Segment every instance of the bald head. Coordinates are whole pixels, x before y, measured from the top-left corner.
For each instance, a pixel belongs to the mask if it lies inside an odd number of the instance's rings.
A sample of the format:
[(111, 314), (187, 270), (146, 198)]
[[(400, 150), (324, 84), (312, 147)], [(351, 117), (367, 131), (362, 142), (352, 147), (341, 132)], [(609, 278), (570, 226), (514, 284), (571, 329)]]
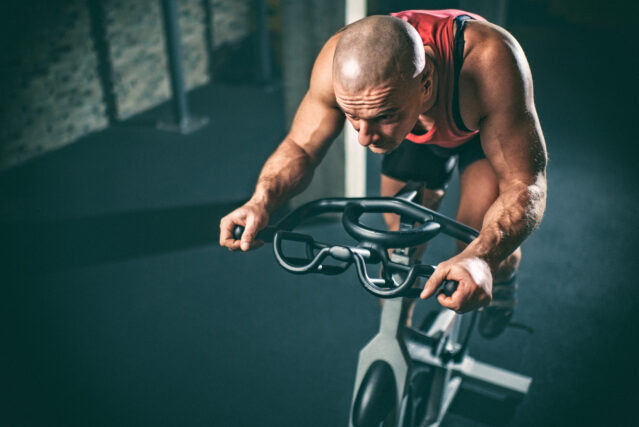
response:
[(401, 19), (389, 16), (371, 16), (358, 21), (346, 27), (343, 31), (335, 50), (333, 61), (333, 80), (345, 90), (353, 92), (372, 87), (389, 82), (410, 82), (420, 75), (425, 66), (425, 56), (422, 41), (417, 31), (409, 24)]

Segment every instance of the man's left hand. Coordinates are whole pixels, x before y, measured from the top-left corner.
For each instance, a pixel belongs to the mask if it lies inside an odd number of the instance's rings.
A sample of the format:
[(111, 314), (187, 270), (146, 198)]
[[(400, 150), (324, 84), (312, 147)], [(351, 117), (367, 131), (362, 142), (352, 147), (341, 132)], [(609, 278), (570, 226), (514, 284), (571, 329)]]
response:
[(435, 271), (426, 283), (420, 298), (425, 299), (435, 294), (444, 280), (456, 280), (459, 284), (456, 291), (449, 297), (443, 294), (438, 295), (437, 299), (441, 305), (458, 313), (464, 313), (488, 305), (492, 299), (492, 277), (491, 270), (487, 262), (479, 257), (466, 255), (462, 252), (456, 256), (438, 265)]

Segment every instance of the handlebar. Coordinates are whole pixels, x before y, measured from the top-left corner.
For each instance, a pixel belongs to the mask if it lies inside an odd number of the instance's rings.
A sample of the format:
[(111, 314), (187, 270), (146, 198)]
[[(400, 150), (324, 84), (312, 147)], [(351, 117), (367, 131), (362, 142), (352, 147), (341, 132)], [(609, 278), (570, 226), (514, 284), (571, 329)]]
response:
[[(370, 198), (329, 198), (316, 200), (305, 204), (291, 212), (274, 227), (267, 227), (258, 234), (257, 238), (267, 241), (272, 241), (275, 256), (279, 264), (289, 272), (296, 274), (319, 273), (333, 275), (342, 273), (355, 263), (359, 280), (366, 290), (380, 298), (407, 297), (416, 298), (422, 291), (412, 286), (417, 277), (430, 277), (434, 271), (434, 266), (419, 263), (409, 266), (391, 261), (388, 255), (387, 249), (410, 247), (421, 245), (441, 233), (465, 242), (469, 243), (479, 234), (476, 230), (420, 205), (400, 198), (386, 197), (372, 197)], [(292, 231), (303, 221), (322, 214), (342, 212), (342, 224), (347, 233), (359, 242), (357, 246), (339, 245), (331, 245), (315, 241), (311, 236)], [(374, 229), (361, 223), (360, 218), (365, 213), (395, 213), (422, 225), (410, 230), (391, 231)], [(305, 244), (305, 258), (284, 255), (283, 243), (288, 241)], [(381, 278), (371, 278), (365, 265), (382, 263), (383, 273)], [(457, 289), (457, 282), (445, 281), (440, 288), (440, 292), (449, 296)], [(233, 231), (234, 238), (240, 239), (244, 228), (237, 225)], [(337, 262), (331, 265), (326, 263), (327, 258)], [(404, 278), (397, 284), (397, 277)]]

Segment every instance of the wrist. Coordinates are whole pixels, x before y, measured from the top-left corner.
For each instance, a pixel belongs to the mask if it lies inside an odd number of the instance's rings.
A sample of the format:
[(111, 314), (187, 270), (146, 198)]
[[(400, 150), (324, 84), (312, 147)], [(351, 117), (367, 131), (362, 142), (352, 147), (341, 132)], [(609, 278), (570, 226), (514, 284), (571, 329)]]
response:
[(495, 254), (495, 247), (488, 244), (479, 237), (474, 241), (469, 244), (462, 252), (465, 256), (476, 258), (480, 259), (488, 265), (491, 271), (494, 271), (501, 262)]
[(258, 188), (250, 199), (247, 203), (265, 211), (268, 213), (275, 209), (275, 205), (273, 201), (273, 197), (271, 197), (267, 191)]

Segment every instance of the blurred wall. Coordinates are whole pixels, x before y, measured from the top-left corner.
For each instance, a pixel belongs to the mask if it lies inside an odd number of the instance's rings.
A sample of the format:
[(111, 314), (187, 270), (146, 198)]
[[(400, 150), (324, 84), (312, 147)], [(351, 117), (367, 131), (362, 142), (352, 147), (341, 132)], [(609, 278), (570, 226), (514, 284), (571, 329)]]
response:
[[(29, 0), (24, 2), (3, 2), (0, 6), (0, 146), (0, 171), (20, 164), (40, 154), (73, 142), (83, 135), (105, 128), (112, 122), (128, 118), (170, 98), (161, 5), (159, 0), (73, 0), (61, 1)], [(251, 0), (177, 0), (186, 84), (189, 89), (205, 84), (211, 80), (212, 59), (209, 50), (224, 51), (226, 46), (239, 44), (248, 37), (251, 27)]]
[[(115, 97), (117, 102), (117, 119), (125, 119), (168, 99), (170, 95), (162, 13), (160, 2), (156, 0), (104, 0), (104, 7), (106, 36), (112, 67)], [(191, 88), (207, 83), (209, 79), (207, 71), (207, 55), (205, 37), (205, 15), (202, 2), (198, 0), (181, 0), (177, 2), (183, 55), (183, 64), (186, 87)]]

